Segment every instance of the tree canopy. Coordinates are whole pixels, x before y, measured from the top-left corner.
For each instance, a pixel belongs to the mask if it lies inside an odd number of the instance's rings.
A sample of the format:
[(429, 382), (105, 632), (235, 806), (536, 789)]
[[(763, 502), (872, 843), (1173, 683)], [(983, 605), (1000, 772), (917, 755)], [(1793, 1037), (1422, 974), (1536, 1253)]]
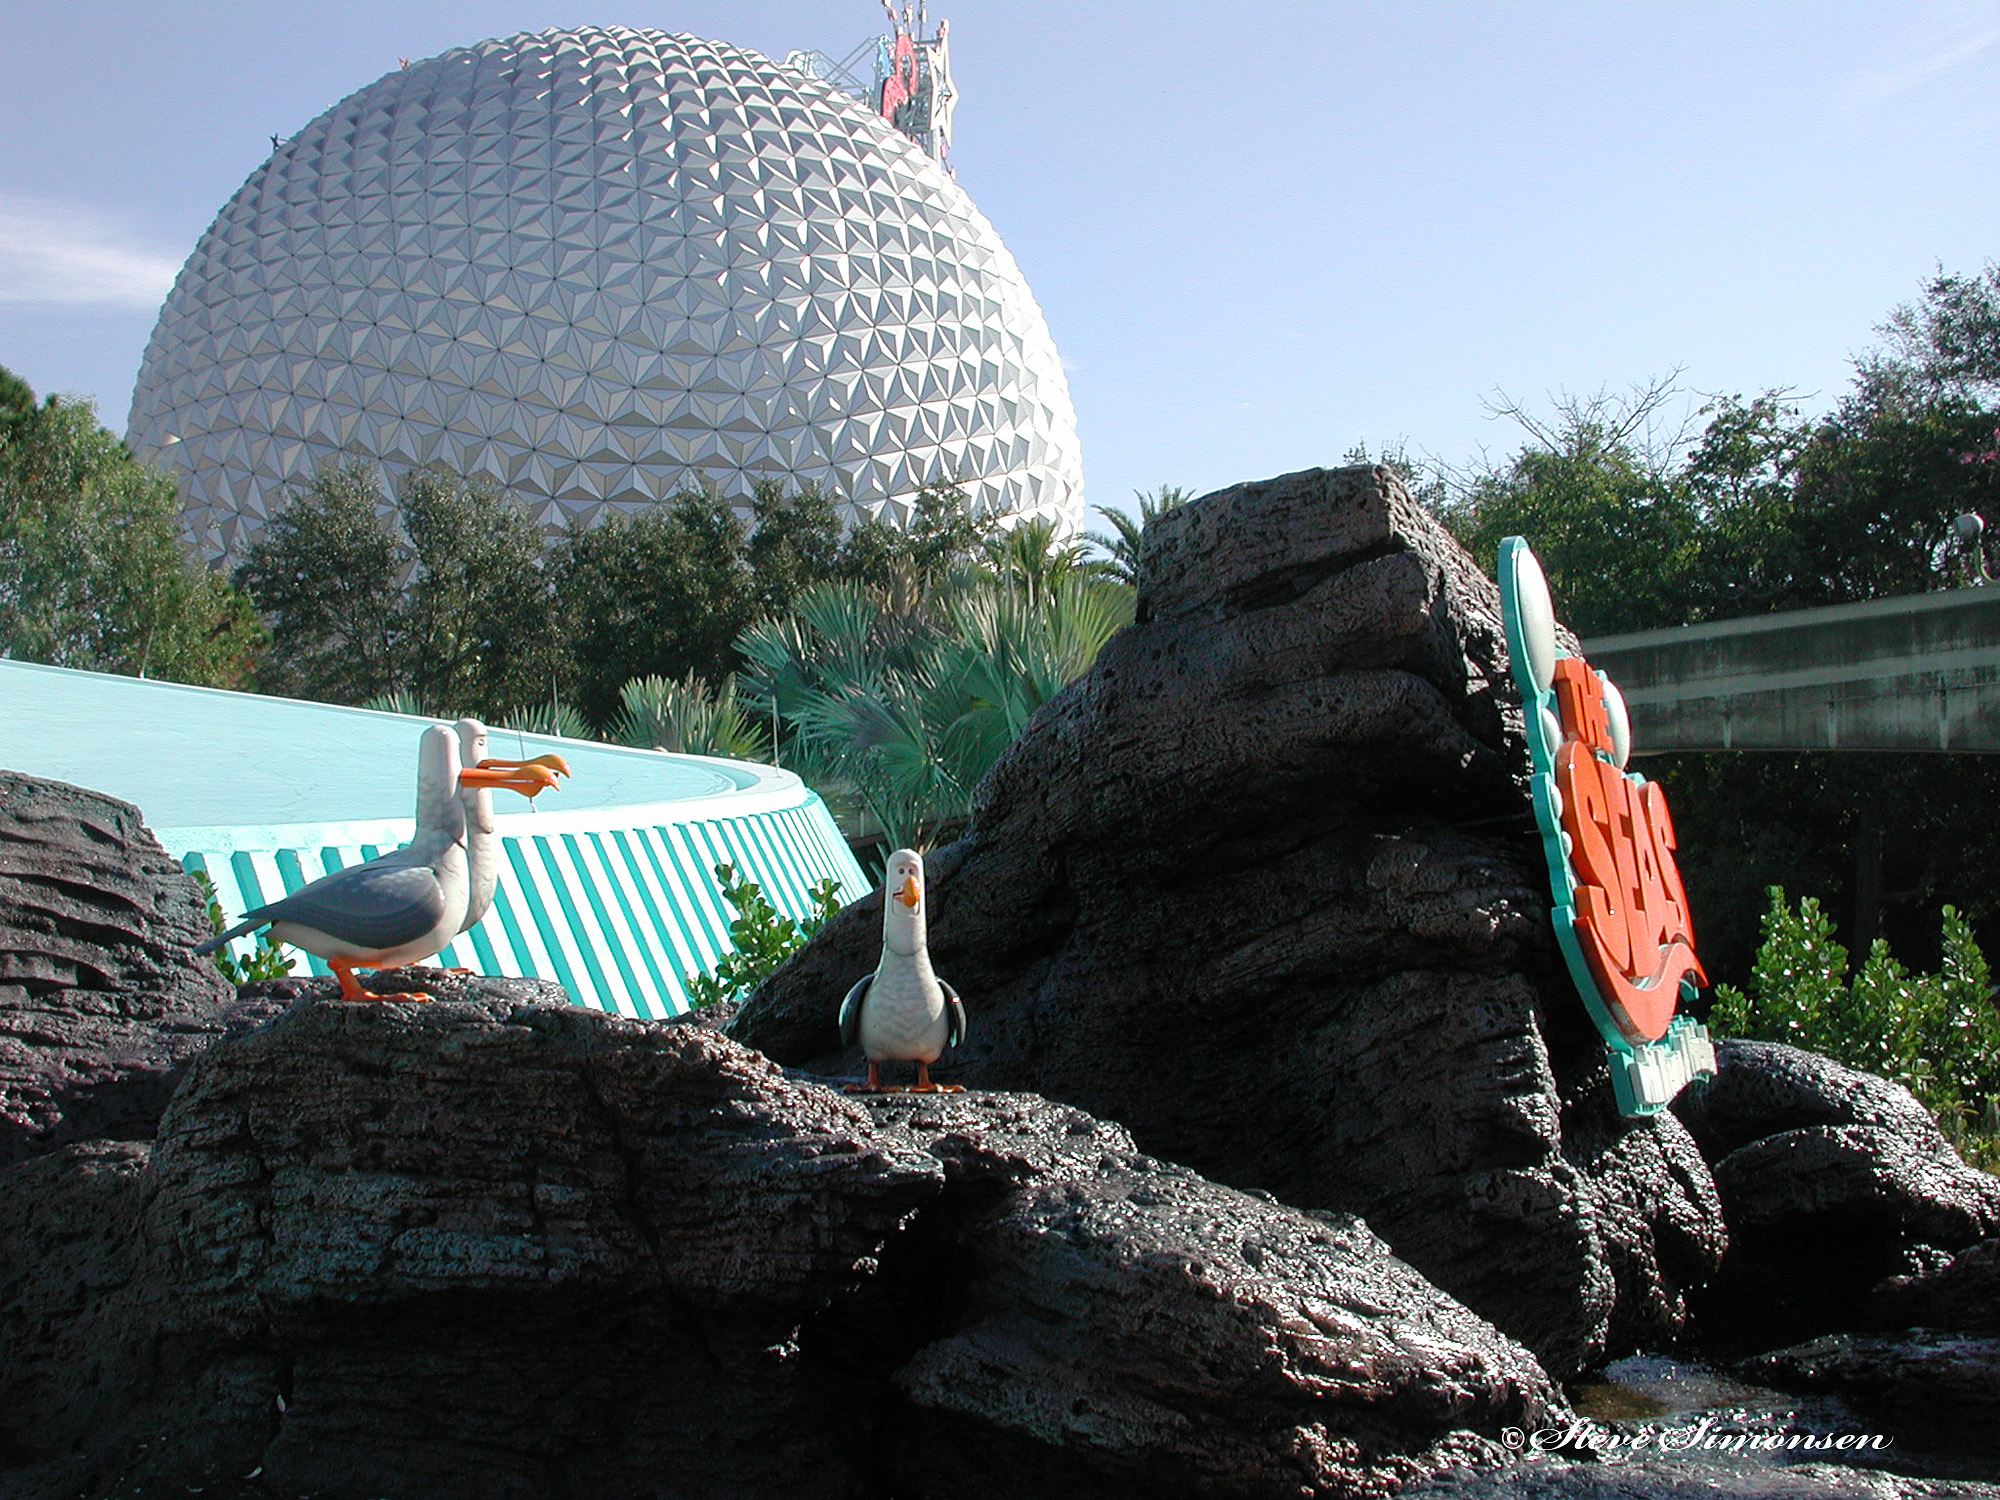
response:
[[(1509, 460), (1455, 480), (1443, 514), (1462, 540), (1489, 568), (1501, 536), (1525, 535), (1547, 572), (1560, 617), (1583, 637), (1953, 587), (1967, 580), (1952, 521), (1964, 511), (2000, 516), (2000, 464), (1993, 460), (2000, 407), (2000, 267), (1973, 278), (1940, 274), (1880, 329), (1888, 342), (1860, 362), (1853, 385), (1825, 416), (1806, 418), (1786, 392), (1711, 398), (1684, 424), (1667, 418), (1678, 392), (1662, 381), (1625, 396), (1561, 401), (1546, 419), (1503, 403), (1528, 439)], [(1745, 971), (1769, 885), (1815, 892), (1845, 913), (1848, 944), (1865, 953), (1879, 934), (1920, 958), (1936, 947), (1936, 909), (1949, 902), (1983, 925), (2000, 916), (2000, 836), (1990, 827), (2000, 774), (1986, 757), (1838, 754), (1649, 757), (1643, 769), (1669, 785), (1703, 949), (1724, 974)]]
[(262, 636), (249, 604), (223, 580), (186, 562), (179, 537), (179, 501), (173, 480), (135, 461), (119, 440), (99, 423), (90, 402), (52, 396), (38, 404), (26, 382), (0, 369), (0, 652), (19, 660), (219, 686), (238, 685)]
[(274, 518), (235, 576), (270, 621), (272, 643), (259, 664), (259, 683), (267, 691), (355, 704), (398, 693), (436, 713), (474, 712), (493, 718), (548, 695), (561, 652), (552, 628), (541, 535), (523, 508), (488, 487), (430, 468), (406, 474), (390, 500), (373, 465), (354, 462), (327, 467)]
[(741, 505), (704, 490), (689, 490), (628, 515), (610, 515), (546, 541), (521, 507), (489, 487), (431, 468), (406, 474), (390, 496), (373, 464), (329, 465), (280, 510), (237, 571), (236, 580), (269, 621), (272, 640), (257, 674), (264, 690), (355, 704), (380, 700), (520, 722), (526, 713), (609, 732), (627, 712), (623, 690), (637, 680), (722, 682), (738, 665), (737, 639), (749, 625), (785, 614), (805, 592), (832, 581), (866, 585), (902, 599), (920, 598), (981, 549), (987, 535), (958, 489), (937, 486), (918, 495), (910, 527), (866, 520), (844, 532), (833, 500), (816, 487), (759, 482)]

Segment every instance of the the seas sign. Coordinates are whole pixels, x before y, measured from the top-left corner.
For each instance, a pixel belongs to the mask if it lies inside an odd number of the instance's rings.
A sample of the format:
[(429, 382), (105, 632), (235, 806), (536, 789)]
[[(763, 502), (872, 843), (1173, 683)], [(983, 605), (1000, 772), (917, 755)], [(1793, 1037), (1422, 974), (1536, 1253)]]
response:
[(1516, 682), (1522, 694), (1531, 764), (1532, 799), (1550, 879), (1555, 930), (1572, 980), (1606, 1044), (1619, 1107), (1626, 1115), (1650, 1114), (1665, 1106), (1690, 1080), (1714, 1074), (1714, 1051), (1704, 1027), (1679, 1009), (1708, 982), (1695, 949), (1687, 899), (1677, 868), (1675, 833), (1662, 788), (1625, 768), (1631, 752), (1629, 721), (1621, 694), (1604, 674), (1558, 646), (1553, 606), (1542, 570), (1523, 538), (1511, 537), (1501, 543), (1498, 566), (1503, 619)]

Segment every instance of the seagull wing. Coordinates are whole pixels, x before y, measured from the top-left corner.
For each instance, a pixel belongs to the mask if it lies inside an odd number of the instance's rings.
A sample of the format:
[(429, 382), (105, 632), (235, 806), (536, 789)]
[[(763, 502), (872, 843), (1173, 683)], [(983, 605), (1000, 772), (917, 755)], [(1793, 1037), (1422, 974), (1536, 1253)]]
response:
[(873, 979), (872, 973), (860, 980), (852, 987), (844, 999), (839, 1012), (839, 1026), (843, 1048), (858, 1045), (861, 1012)]
[(445, 916), (445, 895), (436, 874), (428, 867), (370, 862), (325, 876), (278, 901), (246, 914), (245, 922), (290, 922), (319, 931), (361, 948), (386, 950), (405, 944), (432, 930)]
[(964, 1039), (966, 1032), (966, 1017), (960, 997), (949, 983), (941, 979), (937, 980), (945, 998), (948, 1024), (947, 1037), (947, 1048), (956, 1048)]

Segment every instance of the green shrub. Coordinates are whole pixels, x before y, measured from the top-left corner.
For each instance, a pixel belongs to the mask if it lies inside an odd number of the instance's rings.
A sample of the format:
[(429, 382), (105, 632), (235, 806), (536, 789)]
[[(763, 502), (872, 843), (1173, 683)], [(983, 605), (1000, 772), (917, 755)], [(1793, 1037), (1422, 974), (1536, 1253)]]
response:
[(1990, 1155), (2000, 1106), (2000, 1016), (1993, 1003), (1991, 973), (1969, 926), (1950, 905), (1943, 908), (1942, 964), (1936, 975), (1911, 974), (1879, 938), (1851, 977), (1848, 951), (1833, 938), (1832, 924), (1813, 897), (1802, 898), (1794, 912), (1781, 888), (1773, 887), (1762, 927), (1763, 939), (1746, 989), (1718, 985), (1709, 1023), (1720, 1034), (1789, 1043), (1896, 1081), (1911, 1090), (1938, 1118), (1947, 1135), (1977, 1156)]
[(627, 681), (620, 690), (621, 708), (608, 734), (613, 743), (679, 753), (760, 760), (768, 751), (764, 733), (737, 699), (735, 677), (726, 676), (714, 687), (692, 673), (678, 682), (654, 675)]
[(596, 738), (581, 712), (569, 703), (552, 700), (544, 703), (526, 705), (501, 715), (492, 729), (561, 738), (580, 739)]
[[(293, 963), (267, 929), (260, 937), (253, 953), (240, 961), (234, 958), (226, 947), (212, 955), (214, 963), (226, 979), (233, 984), (286, 977), (292, 972)], [(214, 883), (205, 872), (197, 870), (189, 873), (205, 906), (212, 931), (218, 934), (225, 930), (226, 920)]]
[(724, 955), (712, 972), (694, 977), (687, 983), (691, 1004), (697, 1008), (736, 998), (747, 993), (806, 943), (840, 907), (837, 882), (829, 876), (813, 886), (810, 893), (815, 910), (800, 922), (776, 911), (757, 884), (740, 877), (733, 866), (725, 862), (713, 867), (724, 896), (737, 913), (729, 928), (735, 951)]
[(416, 695), (404, 689), (398, 689), (372, 696), (359, 705), (363, 709), (393, 714), (436, 719), (444, 716), (432, 714)]

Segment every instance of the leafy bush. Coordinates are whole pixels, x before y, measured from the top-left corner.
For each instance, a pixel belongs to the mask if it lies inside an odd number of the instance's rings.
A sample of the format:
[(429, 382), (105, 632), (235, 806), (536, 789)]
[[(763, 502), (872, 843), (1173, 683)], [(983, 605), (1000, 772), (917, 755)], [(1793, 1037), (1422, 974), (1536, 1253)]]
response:
[(529, 704), (502, 714), (493, 729), (573, 739), (589, 739), (596, 738), (581, 712), (568, 703), (554, 700), (538, 704)]
[(1904, 1084), (1937, 1115), (1948, 1136), (1966, 1145), (1979, 1133), (1991, 1134), (2000, 1105), (2000, 1014), (1995, 1011), (1991, 973), (1969, 926), (1952, 906), (1943, 907), (1943, 961), (1936, 975), (1911, 974), (1879, 938), (1851, 977), (1847, 950), (1832, 937), (1832, 924), (1813, 897), (1802, 898), (1794, 912), (1781, 888), (1773, 887), (1763, 925), (1763, 940), (1746, 990), (1719, 985), (1709, 1021), (1717, 1033), (1789, 1043)]
[[(255, 951), (243, 960), (236, 960), (225, 947), (211, 956), (223, 976), (232, 984), (285, 977), (292, 972), (293, 963), (267, 929), (260, 937)], [(210, 877), (204, 871), (191, 871), (191, 877), (206, 908), (206, 914), (213, 931), (218, 934), (225, 930), (226, 918), (218, 898), (218, 893)]]
[(837, 882), (829, 876), (813, 886), (810, 893), (815, 910), (800, 922), (778, 913), (755, 882), (740, 877), (732, 864), (724, 862), (713, 867), (725, 898), (737, 913), (729, 928), (735, 951), (724, 956), (712, 972), (691, 978), (687, 987), (691, 1003), (697, 1008), (736, 998), (747, 993), (807, 942), (840, 907)]
[(762, 759), (768, 749), (764, 732), (736, 697), (736, 681), (732, 674), (713, 687), (692, 672), (680, 682), (653, 675), (627, 681), (620, 690), (621, 708), (610, 729), (612, 741), (637, 748), (745, 759)]

